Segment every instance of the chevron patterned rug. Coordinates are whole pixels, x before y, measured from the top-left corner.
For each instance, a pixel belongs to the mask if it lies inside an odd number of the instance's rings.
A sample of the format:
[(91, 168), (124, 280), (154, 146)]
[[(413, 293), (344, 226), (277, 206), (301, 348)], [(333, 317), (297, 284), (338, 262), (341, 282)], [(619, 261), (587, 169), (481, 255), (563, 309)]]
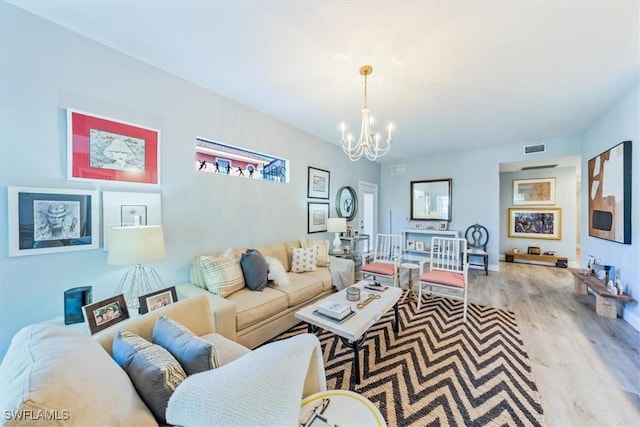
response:
[[(491, 425), (544, 426), (543, 411), (527, 353), (519, 333), (513, 313), (485, 306), (469, 304), (467, 323), (462, 323), (462, 302), (433, 297), (423, 300), (422, 310), (418, 311), (414, 301), (400, 304), (400, 330), (396, 338), (392, 328), (393, 310), (383, 316), (368, 332), (366, 343), (360, 351), (362, 378), (360, 385), (352, 382), (353, 351), (347, 347), (332, 333), (323, 331), (318, 334), (323, 350), (328, 389), (349, 389), (365, 396), (376, 404), (390, 426), (487, 426)], [(275, 338), (274, 341), (307, 332), (307, 324), (301, 323)]]

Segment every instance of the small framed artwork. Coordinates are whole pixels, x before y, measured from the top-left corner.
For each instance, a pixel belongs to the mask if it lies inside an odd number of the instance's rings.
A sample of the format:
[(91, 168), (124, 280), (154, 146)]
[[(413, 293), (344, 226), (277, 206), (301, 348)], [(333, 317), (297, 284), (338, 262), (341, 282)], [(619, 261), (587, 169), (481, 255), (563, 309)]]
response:
[(159, 131), (157, 130), (86, 113), (71, 109), (67, 109), (67, 167), (68, 179), (77, 180), (84, 180), (115, 181), (128, 183), (155, 184), (160, 184), (159, 157)]
[(439, 224), (439, 230), (444, 231), (446, 231), (448, 227), (448, 222), (444, 221), (441, 221)]
[(415, 244), (415, 249), (419, 251), (424, 251), (424, 242), (420, 241), (416, 241)]
[(509, 208), (509, 224), (508, 237), (544, 239), (561, 240), (561, 226), (562, 222), (561, 213), (561, 208)]
[(412, 240), (407, 240), (406, 245), (408, 250), (415, 250), (415, 244), (416, 242)]
[(8, 187), (9, 256), (37, 255), (41, 254), (95, 249), (99, 248), (100, 233), (99, 229), (98, 192), (94, 191), (52, 189), (20, 187)]
[(143, 295), (139, 297), (139, 313), (143, 314), (174, 303), (178, 300), (175, 286), (174, 286)]
[(108, 249), (109, 232), (113, 227), (142, 225), (162, 225), (161, 216), (161, 193), (114, 192), (104, 191), (102, 197), (104, 249)]
[(421, 223), (415, 223), (414, 225), (415, 229), (423, 229), (423, 224)]
[(110, 298), (91, 304), (83, 306), (84, 315), (89, 327), (91, 335), (92, 335), (129, 318), (129, 313), (124, 298), (124, 294), (120, 294)]
[(308, 198), (325, 199), (329, 199), (330, 189), (330, 172), (328, 171), (312, 167), (308, 167)]
[(529, 179), (513, 180), (513, 205), (555, 205), (555, 191), (556, 183), (555, 178), (542, 178), (538, 179)]
[(327, 232), (327, 220), (329, 212), (329, 203), (322, 203), (308, 202), (308, 233)]

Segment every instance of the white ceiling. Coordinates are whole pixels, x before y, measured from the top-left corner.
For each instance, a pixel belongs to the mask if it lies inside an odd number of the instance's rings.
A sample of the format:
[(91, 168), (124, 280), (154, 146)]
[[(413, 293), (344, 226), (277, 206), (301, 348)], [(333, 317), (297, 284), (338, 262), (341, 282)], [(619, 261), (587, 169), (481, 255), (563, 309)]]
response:
[(375, 70), (369, 80), (369, 108), (382, 126), (391, 120), (396, 128), (393, 151), (384, 159), (405, 159), (438, 151), (466, 149), (520, 142), (544, 141), (551, 137), (574, 135), (585, 130), (640, 79), (640, 9), (638, 1), (206, 1), (9, 1), (13, 4), (194, 83), (266, 113), (329, 142), (338, 143), (340, 122), (345, 121), (354, 133), (359, 132), (363, 81), (357, 70), (364, 64), (372, 64)]

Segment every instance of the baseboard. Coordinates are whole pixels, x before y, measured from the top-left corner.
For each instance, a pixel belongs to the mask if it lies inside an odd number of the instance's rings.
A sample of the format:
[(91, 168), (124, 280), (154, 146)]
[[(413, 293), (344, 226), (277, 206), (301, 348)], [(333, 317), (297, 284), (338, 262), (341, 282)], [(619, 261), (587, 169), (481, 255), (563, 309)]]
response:
[(622, 318), (635, 329), (635, 330), (640, 331), (640, 316), (637, 315), (629, 308), (624, 307), (622, 311)]

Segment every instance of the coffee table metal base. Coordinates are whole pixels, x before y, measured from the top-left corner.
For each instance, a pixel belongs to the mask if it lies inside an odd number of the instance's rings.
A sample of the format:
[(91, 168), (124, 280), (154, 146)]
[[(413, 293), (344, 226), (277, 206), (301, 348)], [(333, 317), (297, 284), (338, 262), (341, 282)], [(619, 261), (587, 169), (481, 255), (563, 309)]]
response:
[[(365, 344), (367, 337), (367, 331), (359, 339), (352, 341), (338, 335), (338, 337), (346, 347), (353, 349), (354, 359), (354, 368), (352, 376), (355, 383), (360, 384), (361, 380), (359, 351)], [(399, 319), (398, 302), (394, 306), (394, 320), (393, 329), (395, 334), (397, 334), (399, 330)], [(323, 328), (308, 323), (307, 331), (314, 334)]]

